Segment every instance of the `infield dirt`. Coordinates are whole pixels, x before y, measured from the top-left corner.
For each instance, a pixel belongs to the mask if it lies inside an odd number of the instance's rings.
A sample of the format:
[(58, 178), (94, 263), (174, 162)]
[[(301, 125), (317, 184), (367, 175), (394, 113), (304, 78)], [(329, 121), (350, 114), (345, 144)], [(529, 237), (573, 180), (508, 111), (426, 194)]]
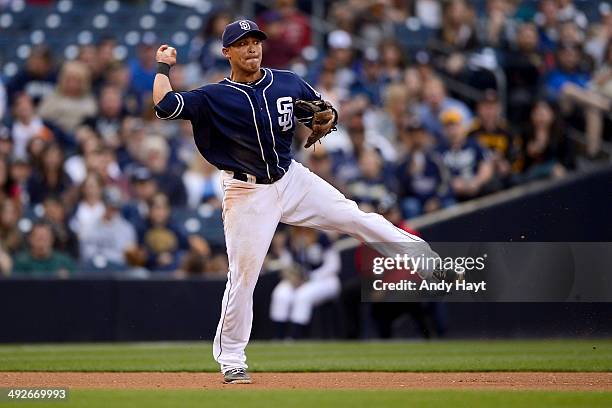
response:
[(220, 389), (234, 387), (260, 389), (502, 389), (525, 390), (576, 391), (612, 391), (612, 372), (595, 373), (573, 372), (455, 372), (451, 373), (365, 372), (280, 373), (253, 373), (253, 385), (226, 385), (222, 383), (221, 375), (217, 373), (156, 372), (0, 372), (0, 387), (62, 387), (84, 389)]

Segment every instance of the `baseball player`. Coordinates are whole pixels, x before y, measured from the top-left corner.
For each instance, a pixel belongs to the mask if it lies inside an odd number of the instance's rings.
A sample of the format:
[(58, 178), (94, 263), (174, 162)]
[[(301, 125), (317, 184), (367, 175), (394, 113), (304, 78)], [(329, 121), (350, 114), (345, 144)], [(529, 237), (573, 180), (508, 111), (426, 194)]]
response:
[[(181, 119), (191, 121), (196, 145), (202, 155), (212, 164), (221, 170), (221, 181), (224, 193), (222, 212), (229, 265), (228, 278), (222, 301), (221, 314), (213, 345), (213, 354), (221, 369), (226, 383), (251, 383), (251, 378), (247, 372), (245, 349), (249, 340), (252, 322), (252, 295), (266, 254), (279, 222), (347, 234), (367, 243), (386, 243), (378, 248), (384, 255), (405, 254), (416, 257), (431, 249), (421, 239), (394, 226), (378, 214), (361, 212), (353, 201), (347, 199), (333, 187), (292, 158), (290, 148), (298, 117), (314, 131), (307, 142), (307, 147), (331, 131), (337, 121), (337, 113), (313, 88), (292, 71), (261, 68), (262, 43), (268, 36), (251, 20), (239, 20), (227, 25), (222, 35), (222, 51), (231, 66), (230, 78), (186, 92), (174, 92), (168, 76), (170, 69), (176, 62), (176, 50), (164, 44), (157, 51), (158, 72), (154, 80), (153, 93), (156, 115), (161, 119)], [(423, 269), (419, 274), (424, 278), (438, 279), (437, 271)], [(305, 100), (307, 107), (322, 107), (319, 112), (297, 108)]]

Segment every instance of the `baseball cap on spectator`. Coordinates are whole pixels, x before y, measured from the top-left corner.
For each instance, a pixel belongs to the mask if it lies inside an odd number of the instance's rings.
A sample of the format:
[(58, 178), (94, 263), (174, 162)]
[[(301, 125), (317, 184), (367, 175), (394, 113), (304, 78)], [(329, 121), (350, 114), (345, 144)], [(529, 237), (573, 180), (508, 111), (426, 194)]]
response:
[(148, 168), (144, 167), (137, 167), (132, 173), (131, 178), (132, 182), (145, 182), (150, 180), (154, 177), (153, 176), (151, 172)]
[(250, 20), (238, 20), (227, 25), (224, 30), (222, 36), (222, 45), (226, 48), (240, 39), (248, 35), (252, 35), (262, 40), (264, 40), (268, 38), (266, 33), (260, 30), (256, 23)]
[(339, 49), (347, 49), (351, 48), (352, 44), (352, 40), (350, 34), (343, 30), (333, 30), (329, 35), (328, 40), (328, 44), (330, 48)]
[(449, 109), (447, 110), (446, 110), (441, 113), (439, 118), (441, 123), (445, 126), (455, 124), (459, 124), (461, 123), (463, 119), (462, 115), (460, 111), (456, 109)]

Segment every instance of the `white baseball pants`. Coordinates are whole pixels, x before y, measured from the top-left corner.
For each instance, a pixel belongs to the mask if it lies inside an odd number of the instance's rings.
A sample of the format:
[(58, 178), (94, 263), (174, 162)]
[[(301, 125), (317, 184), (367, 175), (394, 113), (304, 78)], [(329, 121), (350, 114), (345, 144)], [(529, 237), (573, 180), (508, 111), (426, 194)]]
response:
[(332, 186), (298, 162), (293, 161), (284, 177), (272, 185), (256, 184), (233, 179), (231, 172), (223, 171), (221, 177), (224, 192), (223, 205), (223, 217), (229, 267), (228, 278), (222, 302), (221, 315), (213, 345), (213, 356), (220, 365), (222, 372), (235, 368), (247, 368), (245, 351), (250, 335), (253, 315), (252, 306), (252, 295), (269, 246), (279, 222), (347, 234), (367, 243), (389, 243), (382, 248), (383, 255), (407, 254), (415, 257), (421, 255), (426, 245), (423, 240), (396, 227), (379, 214), (362, 212), (353, 201), (348, 199)]

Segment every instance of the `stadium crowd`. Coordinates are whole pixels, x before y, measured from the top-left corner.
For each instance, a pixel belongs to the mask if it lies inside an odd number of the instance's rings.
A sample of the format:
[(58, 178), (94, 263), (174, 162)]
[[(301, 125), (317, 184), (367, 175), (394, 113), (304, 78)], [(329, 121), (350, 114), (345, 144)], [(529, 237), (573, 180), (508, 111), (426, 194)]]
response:
[[(579, 156), (589, 161), (606, 159), (601, 145), (609, 141), (612, 92), (612, 13), (605, 3), (599, 5), (597, 18), (589, 18), (570, 0), (546, 0), (535, 2), (488, 0), (481, 10), (467, 0), (409, 0), (381, 1), (351, 0), (328, 2), (326, 19), (334, 29), (326, 34), (323, 48), (316, 46), (309, 16), (290, 0), (277, 0), (275, 7), (257, 14), (256, 20), (270, 37), (264, 44), (264, 66), (296, 70), (340, 110), (339, 129), (310, 151), (301, 148), (308, 129), (299, 128), (294, 147), (297, 158), (368, 211), (379, 211), (398, 222), (537, 179), (560, 178), (574, 170)], [(157, 272), (173, 276), (225, 276), (228, 267), (222, 243), (190, 226), (189, 214), (207, 214), (196, 222), (219, 219), (222, 198), (217, 171), (198, 154), (189, 122), (163, 122), (155, 117), (151, 100), (156, 48), (169, 39), (144, 36), (135, 59), (117, 60), (114, 51), (121, 39), (110, 36), (80, 47), (75, 59), (69, 61), (43, 44), (34, 47), (17, 74), (0, 80), (0, 276), (56, 275), (64, 277), (76, 272), (111, 271), (144, 277)], [(221, 53), (220, 35), (225, 25), (237, 17), (231, 10), (214, 10), (199, 35), (191, 40), (188, 55), (170, 72), (174, 90), (188, 90), (227, 76), (229, 66)], [(430, 35), (420, 44), (408, 46), (410, 31), (397, 30), (415, 24)], [(290, 254), (290, 240), (277, 238), (270, 257), (282, 259), (283, 245)], [(570, 128), (585, 134), (581, 144), (571, 137)], [(501, 71), (506, 80), (502, 87), (495, 73)], [(301, 266), (316, 269), (320, 259)], [(314, 244), (326, 239), (307, 236)], [(276, 298), (281, 305), (283, 294), (277, 291)]]

